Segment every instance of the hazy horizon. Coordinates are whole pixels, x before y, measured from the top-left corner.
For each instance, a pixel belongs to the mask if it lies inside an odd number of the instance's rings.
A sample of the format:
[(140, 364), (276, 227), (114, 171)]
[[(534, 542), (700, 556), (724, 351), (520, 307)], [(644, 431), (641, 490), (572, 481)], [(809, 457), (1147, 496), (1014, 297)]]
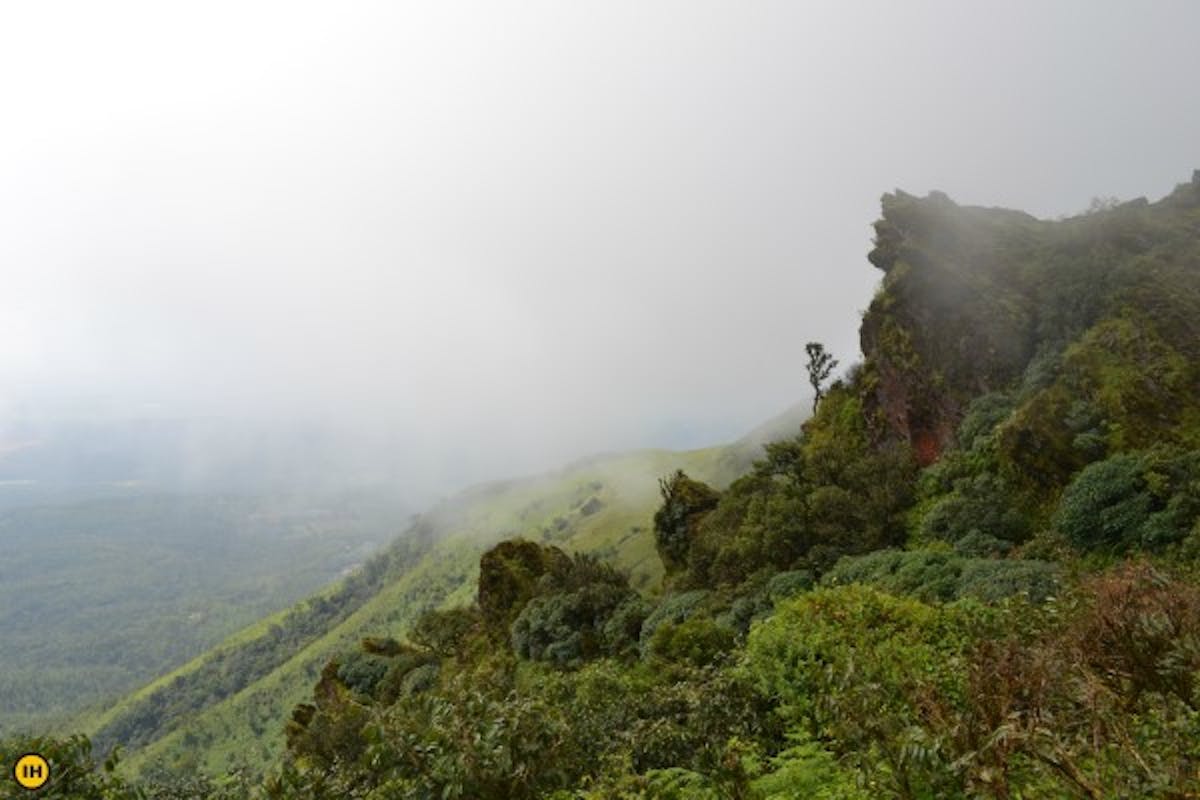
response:
[[(0, 15), (0, 211), (6, 224), (0, 238), (0, 444), (18, 425), (180, 420), (219, 420), (226, 433), (187, 445), (198, 464), (274, 447), (280, 431), (324, 430), (332, 450), (325, 469), (374, 470), (431, 491), (545, 468), (596, 452), (655, 446), (690, 447), (733, 438), (806, 397), (803, 343), (819, 339), (847, 366), (858, 358), (857, 327), (880, 274), (865, 261), (880, 194), (896, 187), (920, 194), (937, 188), (961, 203), (1011, 206), (1048, 218), (1079, 212), (1097, 195), (1161, 197), (1200, 165), (1200, 108), (1191, 100), (1200, 6), (1021, 3), (969, 8), (963, 4), (611, 3), (215, 4), (186, 8), (150, 3), (23, 5)], [(275, 461), (294, 460), (290, 444), (280, 444)]]

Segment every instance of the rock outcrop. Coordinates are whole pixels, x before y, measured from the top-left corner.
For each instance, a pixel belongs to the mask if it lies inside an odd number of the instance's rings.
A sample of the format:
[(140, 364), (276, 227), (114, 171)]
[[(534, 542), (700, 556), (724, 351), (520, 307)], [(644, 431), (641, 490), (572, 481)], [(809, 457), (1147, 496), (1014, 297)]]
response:
[[(870, 262), (885, 273), (882, 285), (864, 317), (859, 336), (865, 358), (861, 398), (880, 439), (907, 439), (922, 465), (935, 461), (951, 441), (971, 400), (992, 391), (1019, 391), (1025, 402), (1063, 376), (1063, 365), (1085, 361), (1076, 351), (1099, 338), (1084, 336), (1097, 325), (1122, 317), (1144, 333), (1142, 344), (1124, 340), (1124, 361), (1103, 365), (1109, 374), (1139, 360), (1200, 358), (1200, 171), (1157, 204), (1140, 199), (1058, 221), (1046, 221), (1012, 210), (960, 206), (938, 191), (921, 198), (899, 191), (884, 195)], [(1168, 388), (1149, 385), (1132, 389), (1176, 401), (1181, 391), (1199, 389), (1196, 370), (1170, 371)], [(1102, 385), (1103, 376), (1074, 374), (1072, 381)], [(1118, 408), (1099, 426), (1120, 424)], [(1026, 447), (1041, 447), (1038, 437), (1022, 436)], [(1163, 413), (1164, 426), (1179, 415)]]

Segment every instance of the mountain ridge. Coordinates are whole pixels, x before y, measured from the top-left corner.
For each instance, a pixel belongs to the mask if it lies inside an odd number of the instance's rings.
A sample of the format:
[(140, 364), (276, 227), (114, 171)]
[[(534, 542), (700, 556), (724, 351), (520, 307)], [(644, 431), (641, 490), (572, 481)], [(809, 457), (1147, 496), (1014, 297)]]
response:
[[(604, 553), (620, 562), (644, 588), (652, 586), (662, 572), (649, 537), (650, 517), (657, 497), (656, 478), (682, 467), (722, 485), (746, 469), (769, 439), (797, 429), (806, 412), (796, 405), (756, 427), (745, 436), (727, 445), (689, 451), (647, 450), (591, 454), (541, 474), (482, 482), (464, 489), (417, 516), (413, 526), (391, 546), (429, 525), (437, 531), (424, 533), (428, 545), (406, 569), (389, 573), (392, 577), (343, 618), (293, 652), (274, 669), (258, 675), (230, 695), (204, 705), (195, 718), (181, 715), (167, 731), (145, 743), (116, 732), (127, 718), (155, 696), (170, 693), (175, 682), (185, 680), (210, 663), (262, 638), (272, 626), (279, 626), (296, 608), (285, 610), (244, 628), (191, 661), (143, 686), (103, 712), (93, 712), (79, 718), (77, 726), (92, 736), (101, 751), (119, 743), (127, 752), (125, 768), (133, 774), (165, 761), (173, 770), (186, 769), (192, 761), (217, 775), (240, 765), (234, 754), (246, 751), (236, 746), (218, 747), (210, 758), (198, 741), (217, 741), (211, 729), (233, 727), (225, 715), (237, 717), (246, 729), (265, 732), (272, 726), (281, 732), (286, 710), (303, 700), (321, 665), (339, 648), (353, 647), (361, 637), (395, 627), (412, 614), (396, 616), (390, 609), (403, 603), (404, 592), (417, 575), (430, 574), (450, 580), (454, 586), (428, 590), (433, 607), (470, 600), (478, 558), (487, 545), (515, 532), (526, 517), (539, 519), (537, 530), (526, 525), (524, 531), (569, 547)], [(490, 503), (510, 503), (513, 494), (523, 496), (525, 505), (494, 529), (482, 533), (487, 521), (468, 519), (479, 512), (487, 516)], [(578, 519), (580, 496), (602, 496), (607, 488), (616, 492), (590, 519)], [(565, 482), (577, 496), (537, 518), (547, 496), (561, 491)], [(260, 750), (251, 761), (256, 768), (278, 754), (282, 734), (265, 736), (274, 743), (269, 754)], [(277, 700), (275, 713), (259, 717), (267, 696)], [(335, 593), (337, 583), (317, 593), (316, 598)], [(559, 519), (568, 521), (562, 530), (555, 530)], [(285, 670), (288, 677), (278, 678), (275, 670)], [(456, 532), (461, 525), (471, 529), (469, 533)], [(627, 532), (614, 535), (623, 524)]]
[[(863, 360), (827, 385), (811, 349), (818, 403), (797, 432), (790, 414), (726, 448), (602, 456), (548, 475), (476, 487), (416, 521), (405, 558), (379, 561), (300, 609), (319, 617), (292, 651), (232, 684), (197, 680), (195, 714), (147, 716), (144, 699), (113, 712), (137, 748), (126, 766), (161, 786), (176, 785), (169, 773), (227, 775), (234, 783), (272, 763), (259, 787), (263, 797), (611, 800), (620, 797), (782, 800), (792, 797), (1193, 797), (1200, 791), (1200, 283), (1200, 176), (1160, 200), (1098, 206), (1080, 217), (1045, 222), (1020, 212), (958, 205), (943, 194), (885, 194), (870, 261), (884, 277), (862, 321)], [(222, 677), (219, 653), (195, 671)], [(121, 737), (95, 730), (102, 746)]]

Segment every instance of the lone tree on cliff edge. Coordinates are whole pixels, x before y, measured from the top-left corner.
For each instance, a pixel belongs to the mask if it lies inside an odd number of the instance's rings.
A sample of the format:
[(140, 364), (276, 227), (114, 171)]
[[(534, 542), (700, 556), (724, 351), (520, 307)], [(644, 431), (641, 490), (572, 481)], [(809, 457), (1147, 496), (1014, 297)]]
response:
[(809, 342), (805, 347), (808, 358), (807, 368), (809, 379), (814, 391), (813, 408), (814, 414), (820, 401), (824, 395), (824, 384), (839, 363), (832, 355), (825, 350), (824, 345), (818, 342)]

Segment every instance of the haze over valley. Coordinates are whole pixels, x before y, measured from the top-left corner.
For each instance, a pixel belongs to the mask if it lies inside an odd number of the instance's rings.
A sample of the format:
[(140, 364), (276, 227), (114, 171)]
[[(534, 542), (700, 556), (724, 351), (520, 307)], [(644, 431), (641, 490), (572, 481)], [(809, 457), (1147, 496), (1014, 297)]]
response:
[(1200, 102), (1194, 103), (1200, 6), (1188, 3), (720, 2), (213, 2), (194, 6), (122, 1), (12, 4), (0, 11), (0, 796), (101, 800), (816, 800), (1200, 797)]

